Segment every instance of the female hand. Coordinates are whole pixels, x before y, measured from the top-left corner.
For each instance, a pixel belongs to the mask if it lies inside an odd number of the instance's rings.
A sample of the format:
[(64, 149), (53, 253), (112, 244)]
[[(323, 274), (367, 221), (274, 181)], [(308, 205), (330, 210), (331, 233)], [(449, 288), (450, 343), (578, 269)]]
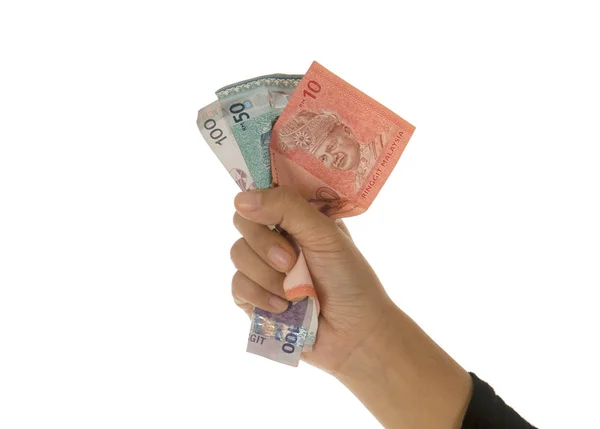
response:
[(353, 243), (344, 227), (319, 212), (291, 188), (279, 188), (239, 193), (235, 200), (236, 212), (233, 223), (243, 236), (231, 248), (231, 257), (238, 271), (233, 277), (232, 292), (235, 302), (250, 315), (254, 306), (273, 312), (281, 312), (287, 308), (283, 287), (284, 274), (291, 269), (296, 261), (296, 253), (288, 240), (276, 232), (269, 229), (266, 225), (279, 225), (301, 246), (319, 298), (321, 309), (317, 339), (312, 352), (301, 354), (304, 360), (334, 374), (368, 337), (387, 325), (387, 318), (395, 307), (385, 292), (375, 273)]
[(284, 311), (287, 307), (283, 291), (284, 274), (295, 264), (296, 257), (293, 247), (284, 237), (269, 229), (266, 225), (279, 225), (301, 246), (321, 304), (317, 340), (311, 352), (301, 354), (304, 360), (333, 374), (352, 391), (386, 428), (418, 429), (460, 428), (470, 398), (472, 386), (470, 375), (447, 354), (390, 300), (372, 269), (346, 233), (332, 220), (317, 210), (292, 189), (276, 188), (238, 194), (235, 200), (236, 211), (233, 222), (243, 236), (231, 248), (231, 257), (238, 271), (233, 278), (232, 291), (235, 302), (250, 315), (254, 305), (274, 313)]

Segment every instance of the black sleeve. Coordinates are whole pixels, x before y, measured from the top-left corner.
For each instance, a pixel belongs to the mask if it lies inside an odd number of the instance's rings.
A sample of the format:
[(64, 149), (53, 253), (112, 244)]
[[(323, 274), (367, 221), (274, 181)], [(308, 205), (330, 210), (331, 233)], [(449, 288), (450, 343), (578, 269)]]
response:
[(473, 393), (464, 418), (462, 428), (467, 429), (537, 429), (523, 419), (520, 415), (504, 402), (500, 397), (496, 395), (492, 387), (485, 382), (479, 379), (474, 373), (470, 373), (473, 383)]

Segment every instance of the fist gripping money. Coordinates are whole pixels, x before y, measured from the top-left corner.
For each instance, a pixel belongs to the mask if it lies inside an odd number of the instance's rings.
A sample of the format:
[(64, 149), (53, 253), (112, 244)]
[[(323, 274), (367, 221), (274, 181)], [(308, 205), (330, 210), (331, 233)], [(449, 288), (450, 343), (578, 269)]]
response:
[(288, 240), (276, 232), (269, 229), (267, 225), (280, 225), (301, 248), (314, 283), (321, 305), (318, 336), (311, 352), (300, 354), (303, 360), (332, 374), (355, 394), (386, 428), (420, 428), (460, 427), (471, 392), (470, 375), (436, 344), (404, 313), (389, 298), (373, 270), (354, 244), (344, 226), (321, 213), (291, 188), (278, 188), (244, 192), (236, 195), (234, 224), (243, 236), (231, 248), (231, 256), (237, 270), (232, 283), (232, 294), (237, 305), (251, 315), (255, 305), (273, 313), (285, 311), (289, 304), (285, 299), (283, 284), (285, 273), (296, 263), (296, 252)]
[(352, 241), (344, 226), (322, 214), (291, 188), (279, 188), (239, 193), (235, 200), (234, 224), (243, 236), (231, 248), (231, 257), (237, 270), (232, 282), (232, 292), (235, 302), (250, 315), (255, 306), (265, 310), (278, 313), (287, 309), (289, 304), (285, 299), (283, 284), (285, 274), (295, 265), (297, 254), (291, 243), (281, 235), (269, 229), (267, 225), (280, 225), (301, 247), (318, 294), (321, 307), (319, 322), (319, 335), (311, 353), (302, 353), (304, 360), (329, 372), (337, 372), (351, 354), (356, 352), (370, 335), (381, 331), (388, 323), (388, 317), (396, 307), (388, 297), (374, 272)]

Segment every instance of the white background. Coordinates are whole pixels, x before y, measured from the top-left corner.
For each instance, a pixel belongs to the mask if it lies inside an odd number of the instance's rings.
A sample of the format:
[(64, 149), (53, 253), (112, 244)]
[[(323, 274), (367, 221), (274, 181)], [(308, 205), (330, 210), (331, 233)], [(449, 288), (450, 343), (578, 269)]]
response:
[(213, 101), (216, 88), (253, 76), (275, 72), (304, 73), (315, 59), (418, 127), (396, 169), (369, 212), (346, 223), (396, 302), (463, 365), (489, 382), (504, 399), (534, 424), (543, 428), (600, 427), (597, 410), (599, 315), (597, 293), (600, 282), (600, 220), (598, 15), (591, 2), (392, 2), (277, 2), (194, 1), (1, 1), (0, 19), (0, 429), (29, 428), (378, 428), (378, 423), (339, 382), (304, 363), (293, 369), (245, 353), (249, 320), (231, 301), (229, 248), (238, 235), (231, 223), (236, 186), (202, 139), (195, 123), (197, 109)]

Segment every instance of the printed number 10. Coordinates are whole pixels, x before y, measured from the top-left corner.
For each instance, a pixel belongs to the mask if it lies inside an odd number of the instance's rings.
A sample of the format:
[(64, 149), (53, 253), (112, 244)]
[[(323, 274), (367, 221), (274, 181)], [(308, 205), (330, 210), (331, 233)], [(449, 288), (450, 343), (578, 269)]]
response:
[(302, 94), (306, 97), (306, 96), (310, 96), (311, 98), (316, 99), (316, 95), (315, 94), (319, 93), (321, 89), (321, 85), (317, 82), (313, 80), (310, 80), (307, 85), (308, 91), (305, 89)]

